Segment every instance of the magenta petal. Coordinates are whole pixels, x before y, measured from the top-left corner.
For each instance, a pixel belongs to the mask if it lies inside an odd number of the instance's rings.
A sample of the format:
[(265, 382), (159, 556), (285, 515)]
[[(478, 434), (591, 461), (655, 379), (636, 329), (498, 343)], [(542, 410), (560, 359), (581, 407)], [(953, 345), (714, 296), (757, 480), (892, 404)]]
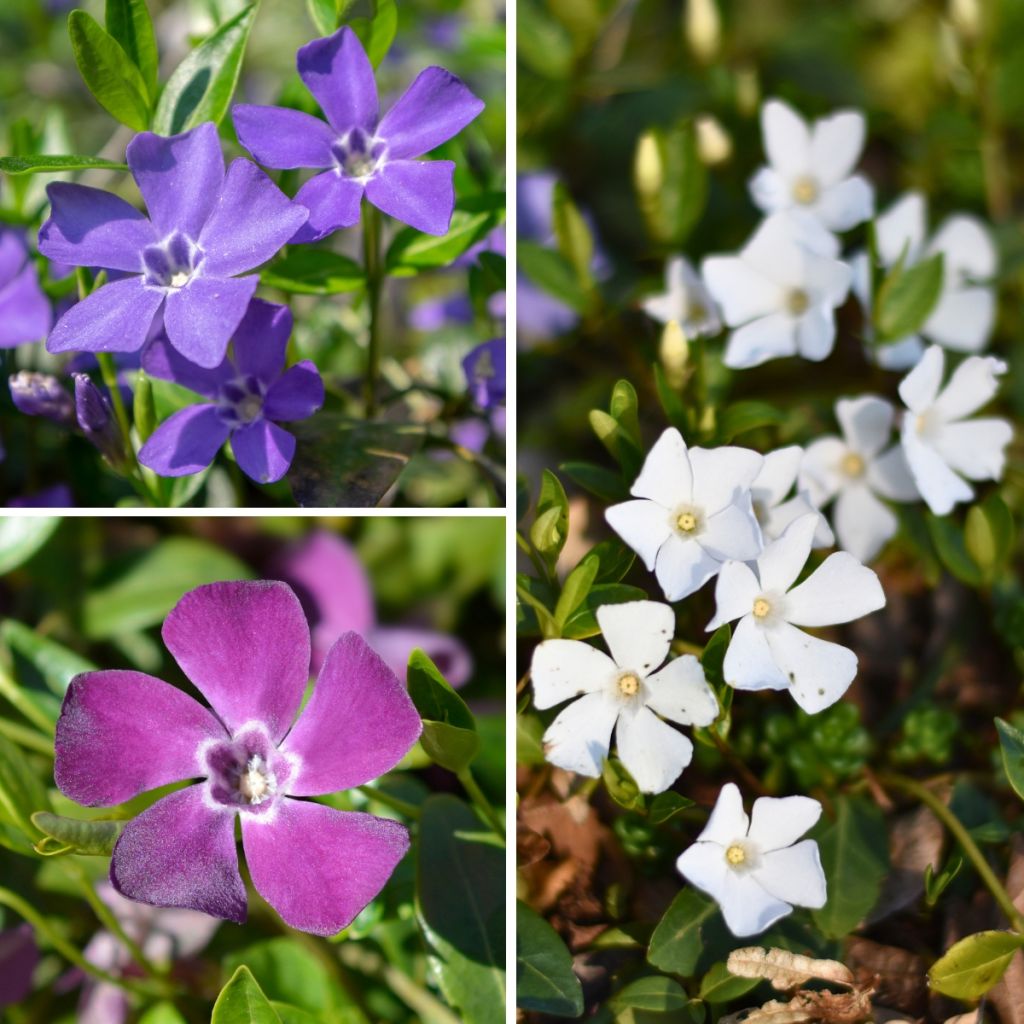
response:
[(458, 77), (437, 66), (424, 69), (380, 122), (376, 134), (387, 141), (389, 159), (396, 160), (419, 156), (432, 150), (457, 134), (484, 110), (484, 103), (470, 91)]
[(235, 371), (229, 361), (224, 360), (217, 367), (203, 368), (187, 359), (174, 348), (165, 334), (161, 333), (149, 341), (142, 353), (141, 364), (144, 371), (152, 377), (174, 382), (208, 398), (216, 398), (221, 386), (235, 377)]
[(127, 824), (114, 848), (110, 869), (110, 880), (117, 891), (127, 898), (155, 906), (190, 909), (243, 924), (247, 917), (246, 892), (239, 871), (234, 828), (235, 812), (229, 808), (215, 810), (204, 802), (202, 785), (194, 785), (164, 797)]
[(109, 670), (77, 675), (69, 685), (56, 728), (54, 777), (60, 791), (84, 806), (113, 806), (162, 785), (203, 775), (196, 753), (200, 744), (209, 739), (225, 738), (225, 731), (214, 715), (190, 696), (159, 679), (135, 671)]
[(232, 435), (232, 448), (240, 468), (252, 479), (258, 483), (272, 483), (282, 479), (290, 466), (296, 449), (296, 441), (293, 435), (266, 419), (261, 419), (239, 429)]
[(278, 802), (273, 820), (263, 823), (256, 817), (244, 816), (242, 822), (243, 846), (254, 887), (290, 927), (324, 936), (335, 934), (347, 925), (378, 894), (409, 847), (408, 831), (400, 823), (363, 813), (344, 812), (315, 803), (282, 798)]
[(239, 142), (249, 151), (259, 164), (277, 169), (322, 168), (333, 166), (331, 147), (338, 134), (322, 120), (300, 111), (280, 107), (247, 105), (233, 106), (232, 116)]
[(206, 254), (200, 270), (205, 275), (215, 277), (231, 277), (259, 266), (272, 258), (306, 221), (308, 215), (306, 209), (294, 203), (250, 160), (238, 159), (231, 163), (217, 202), (198, 239), (199, 246)]
[(131, 277), (105, 285), (71, 307), (57, 323), (47, 339), (47, 350), (52, 353), (71, 351), (110, 352), (131, 352), (140, 349), (146, 341), (154, 319), (164, 300), (163, 291), (144, 286), (141, 277)]
[(29, 994), (32, 988), (32, 977), (39, 960), (39, 951), (31, 925), (25, 923), (0, 932), (0, 1008), (21, 1003)]
[(52, 206), (50, 218), (42, 225), (39, 235), (39, 251), (50, 260), (74, 266), (96, 267), (138, 273), (142, 271), (142, 249), (159, 241), (158, 235), (147, 218), (128, 203), (111, 193), (91, 187), (67, 183), (52, 183), (46, 189)]
[(13, 347), (26, 342), (36, 341), (46, 337), (52, 322), (52, 312), (49, 300), (41, 290), (34, 263), (28, 263), (16, 276), (0, 289), (0, 348)]
[(367, 181), (366, 198), (385, 213), (427, 234), (444, 235), (448, 230), (454, 205), (453, 173), (455, 164), (450, 161), (417, 161), (402, 160), (387, 163), (378, 175)]
[(308, 360), (304, 360), (288, 369), (271, 387), (266, 396), (264, 407), (264, 413), (267, 418), (274, 421), (292, 421), (305, 419), (312, 415), (323, 405), (325, 392), (322, 380), (315, 364)]
[(127, 146), (126, 157), (132, 174), (143, 196), (151, 219), (161, 238), (175, 230), (183, 232), (193, 240), (197, 238), (213, 208), (224, 179), (224, 160), (216, 127), (211, 121), (179, 135), (164, 137), (148, 132), (138, 133)]
[(176, 477), (197, 473), (208, 467), (229, 436), (231, 430), (222, 420), (215, 406), (210, 404), (198, 404), (177, 411), (157, 428), (139, 451), (138, 458), (141, 463), (162, 477)]
[(309, 209), (309, 219), (298, 231), (292, 240), (293, 243), (307, 243), (319, 240), (339, 229), (353, 226), (359, 221), (361, 200), (365, 189), (359, 181), (345, 177), (332, 169), (312, 178), (301, 187), (295, 197), (295, 202)]
[(417, 648), (422, 649), (430, 658), (453, 687), (461, 686), (469, 680), (473, 665), (470, 653), (456, 637), (436, 631), (399, 626), (382, 626), (374, 629), (366, 637), (370, 644), (400, 678), (405, 678), (410, 654)]
[(233, 336), (233, 362), (239, 374), (253, 376), (266, 384), (276, 379), (284, 368), (288, 341), (293, 325), (292, 313), (288, 307), (258, 299), (253, 299)]
[(164, 314), (164, 327), (171, 344), (186, 358), (204, 368), (214, 369), (224, 360), (229, 342), (244, 316), (259, 282), (257, 275), (240, 278), (195, 277), (181, 290), (169, 293)]
[(167, 617), (161, 633), (165, 644), (185, 674), (203, 694), (231, 731), (252, 720), (263, 722), (275, 743), (288, 731), (301, 702), (309, 674), (310, 652), (309, 630), (299, 601), (287, 584), (267, 581), (241, 581), (206, 584), (185, 594)]
[(339, 134), (357, 126), (371, 132), (376, 123), (378, 108), (377, 90), (372, 66), (360, 41), (351, 28), (343, 27), (331, 36), (315, 40), (299, 49), (297, 56), (297, 66), (300, 77), (321, 106), (329, 122)]
[(402, 682), (375, 651), (356, 632), (345, 633), (329, 651), (310, 699), (281, 749), (300, 756), (303, 763), (296, 779), (289, 784), (289, 793), (296, 796), (310, 796), (333, 792), (366, 783), (393, 768), (409, 750), (421, 732), (422, 723)]

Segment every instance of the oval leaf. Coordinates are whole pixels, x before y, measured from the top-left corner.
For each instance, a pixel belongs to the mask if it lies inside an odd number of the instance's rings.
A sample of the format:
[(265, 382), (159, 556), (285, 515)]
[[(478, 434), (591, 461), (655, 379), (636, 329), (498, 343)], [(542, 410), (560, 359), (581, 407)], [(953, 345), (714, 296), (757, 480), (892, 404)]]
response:
[(957, 943), (933, 965), (929, 973), (929, 983), (934, 990), (952, 997), (965, 1000), (975, 1000), (985, 994), (1001, 979), (1014, 955), (1024, 942), (1021, 936), (1006, 931), (985, 931), (970, 936)]
[(517, 965), (516, 1004), (519, 1008), (562, 1017), (578, 1017), (583, 1011), (582, 985), (572, 970), (572, 957), (561, 938), (549, 924), (524, 902), (516, 901), (516, 951)]
[(30, 559), (50, 539), (60, 522), (60, 517), (38, 516), (31, 517), (13, 516), (0, 517), (0, 575), (6, 574)]
[(265, 996), (248, 967), (243, 965), (239, 967), (226, 985), (219, 994), (213, 1009), (211, 1024), (282, 1024), (281, 1019)]
[(146, 0), (106, 0), (105, 19), (107, 31), (119, 44), (140, 72), (150, 100), (156, 97), (158, 80), (158, 54), (153, 25), (146, 4)]

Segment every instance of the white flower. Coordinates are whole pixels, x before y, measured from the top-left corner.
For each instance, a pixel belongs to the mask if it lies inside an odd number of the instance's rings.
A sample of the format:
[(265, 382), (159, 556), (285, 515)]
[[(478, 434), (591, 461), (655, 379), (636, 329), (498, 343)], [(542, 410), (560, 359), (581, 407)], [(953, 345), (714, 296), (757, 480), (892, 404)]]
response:
[(755, 558), (763, 548), (762, 535), (751, 506), (750, 485), (762, 465), (762, 457), (754, 451), (735, 447), (688, 449), (679, 431), (671, 427), (662, 434), (649, 453), (630, 492), (637, 498), (606, 509), (607, 522), (654, 573), (668, 601), (677, 601), (696, 591), (718, 572), (725, 560)]
[(643, 308), (650, 317), (664, 324), (674, 321), (679, 323), (687, 338), (716, 334), (723, 328), (715, 303), (702, 279), (689, 261), (684, 256), (674, 256), (667, 261), (665, 275), (666, 292), (647, 298), (642, 304)]
[(862, 152), (865, 136), (865, 118), (858, 111), (842, 111), (815, 121), (811, 128), (788, 104), (772, 98), (761, 107), (762, 134), (769, 166), (761, 168), (750, 180), (749, 189), (755, 204), (766, 213), (799, 208), (814, 215), (828, 230), (842, 232), (872, 217), (874, 206), (873, 188), (864, 177), (851, 174)]
[(655, 602), (641, 601), (601, 606), (595, 614), (612, 657), (585, 642), (561, 639), (544, 640), (534, 651), (531, 668), (536, 706), (541, 710), (578, 697), (561, 712), (546, 731), (543, 741), (546, 759), (560, 768), (598, 778), (615, 728), (618, 755), (642, 791), (653, 794), (667, 789), (691, 761), (693, 746), (688, 738), (664, 722), (662, 718), (684, 725), (708, 726), (718, 716), (718, 703), (696, 658), (690, 654), (674, 659), (656, 671), (668, 655), (676, 622), (671, 607)]
[(805, 516), (793, 522), (779, 539), (768, 545), (757, 561), (756, 570), (739, 561), (723, 565), (716, 584), (716, 615), (708, 625), (708, 631), (739, 618), (724, 660), (723, 671), (727, 684), (739, 690), (788, 689), (800, 707), (812, 715), (835, 703), (843, 695), (856, 675), (857, 657), (850, 649), (806, 634), (796, 626), (819, 627), (848, 622), (885, 606), (885, 597), (876, 574), (845, 552), (832, 553), (805, 581), (793, 587), (811, 551), (817, 516)]
[(1012, 438), (1012, 427), (1007, 420), (989, 417), (965, 419), (993, 398), (998, 388), (996, 377), (1007, 371), (1006, 363), (993, 357), (971, 356), (958, 366), (946, 386), (941, 388), (945, 362), (943, 349), (930, 345), (917, 365), (899, 384), (899, 394), (909, 411), (902, 418), (901, 443), (913, 478), (928, 507), (937, 515), (946, 515), (959, 502), (970, 501), (975, 491), (965, 480), (1000, 480), (1004, 469), (1007, 446)]
[(780, 212), (765, 219), (737, 256), (711, 256), (702, 263), (703, 278), (720, 308), (726, 323), (735, 329), (728, 340), (723, 362), (731, 368), (749, 368), (774, 358), (797, 355), (817, 362), (827, 357), (832, 350), (835, 338), (834, 309), (844, 302), (850, 286), (851, 268), (837, 259), (839, 248), (837, 239), (807, 215)]
[[(777, 539), (791, 522), (803, 515), (819, 512), (818, 508), (802, 483), (794, 496), (788, 497), (796, 482), (804, 452), (799, 446), (789, 446), (765, 454), (762, 467), (751, 486), (751, 491), (754, 513), (761, 527), (765, 542)], [(830, 547), (835, 540), (825, 516), (819, 516), (815, 540), (815, 547)]]
[(716, 899), (730, 932), (739, 937), (759, 934), (797, 907), (822, 908), (826, 901), (826, 881), (815, 840), (796, 841), (819, 820), (822, 808), (818, 801), (802, 796), (779, 798), (762, 797), (755, 801), (750, 818), (745, 814), (740, 792), (732, 782), (724, 785), (706, 826), (695, 843), (677, 858), (677, 869), (687, 880)]
[[(925, 349), (923, 339), (956, 351), (979, 352), (987, 345), (994, 325), (996, 306), (994, 288), (975, 283), (990, 280), (997, 270), (997, 252), (988, 229), (976, 218), (960, 214), (948, 217), (930, 241), (926, 241), (927, 221), (926, 200), (920, 192), (908, 192), (876, 219), (875, 228), (878, 257), (883, 267), (892, 268), (904, 254), (904, 266), (910, 267), (940, 252), (944, 256), (942, 289), (934, 307), (917, 334), (872, 348), (876, 361), (886, 369), (906, 369), (916, 364)], [(868, 258), (861, 252), (853, 258), (854, 279), (853, 287), (870, 321), (871, 309)]]
[(800, 484), (818, 508), (835, 498), (833, 524), (841, 547), (863, 562), (872, 560), (897, 530), (898, 523), (895, 515), (879, 498), (904, 502), (917, 500), (920, 496), (911, 476), (901, 447), (897, 444), (889, 446), (895, 415), (894, 407), (882, 398), (868, 395), (852, 399), (840, 399), (835, 408), (843, 437), (824, 436), (807, 447), (800, 470)]

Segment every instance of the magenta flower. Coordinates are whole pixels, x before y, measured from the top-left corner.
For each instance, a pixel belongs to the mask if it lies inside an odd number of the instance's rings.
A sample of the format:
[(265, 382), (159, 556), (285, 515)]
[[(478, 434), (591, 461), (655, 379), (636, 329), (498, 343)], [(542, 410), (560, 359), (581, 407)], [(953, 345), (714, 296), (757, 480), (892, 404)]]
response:
[(40, 288), (35, 266), (31, 260), (22, 233), (0, 223), (0, 348), (8, 348), (44, 338), (50, 329), (52, 313), (49, 301)]
[(254, 299), (233, 337), (233, 356), (212, 369), (203, 369), (185, 359), (161, 336), (152, 341), (143, 354), (142, 367), (152, 376), (175, 382), (211, 400), (179, 410), (158, 427), (139, 452), (140, 462), (162, 476), (174, 477), (199, 472), (209, 465), (229, 437), (240, 468), (252, 479), (263, 484), (281, 479), (290, 466), (296, 447), (295, 437), (276, 423), (308, 418), (323, 405), (324, 387), (316, 366), (307, 359), (285, 370), (286, 348), (292, 328), (292, 315), (289, 308)]
[(6, 1006), (19, 1004), (30, 992), (32, 987), (32, 977), (39, 960), (39, 952), (32, 927), (26, 923), (0, 932), (0, 1009)]
[(417, 738), (422, 724), (402, 684), (358, 634), (342, 634), (328, 654), (308, 702), (295, 722), (309, 676), (310, 633), (297, 597), (283, 582), (212, 583), (187, 593), (167, 616), (161, 636), (177, 664), (212, 706), (208, 709), (181, 690), (140, 672), (115, 670), (84, 673), (71, 680), (57, 725), (55, 779), (63, 794), (85, 806), (111, 806), (172, 782), (200, 779), (164, 797), (126, 825), (113, 851), (109, 879), (122, 896), (156, 906), (190, 909), (240, 923), (246, 920), (246, 891), (239, 873), (234, 824), (239, 819), (248, 869), (255, 888), (291, 927), (326, 936), (346, 927), (379, 892), (408, 848), (408, 832), (402, 824), (363, 813), (340, 811), (306, 799), (363, 784), (396, 766)]
[(277, 107), (238, 105), (231, 111), (239, 141), (262, 165), (280, 169), (311, 168), (325, 170), (302, 186), (294, 199), (310, 210), (309, 220), (293, 241), (310, 243), (358, 222), (362, 197), (387, 214), (428, 234), (443, 235), (448, 229), (454, 204), (453, 161), (415, 161), (458, 133), (479, 114), (485, 105), (458, 78), (438, 66), (424, 69), (397, 103), (379, 120), (377, 90), (372, 65), (353, 30), (345, 26), (332, 36), (312, 41), (297, 52), (298, 73), (326, 115), (326, 122), (299, 111)]
[(53, 353), (71, 350), (133, 352), (141, 348), (160, 310), (170, 343), (189, 360), (210, 369), (223, 361), (229, 340), (245, 314), (259, 281), (257, 275), (237, 277), (271, 259), (305, 221), (309, 212), (289, 200), (256, 165), (245, 159), (234, 160), (226, 172), (216, 127), (207, 122), (183, 134), (166, 138), (144, 131), (128, 144), (126, 158), (149, 212), (148, 218), (114, 194), (77, 184), (53, 183), (47, 189), (52, 209), (39, 234), (39, 251), (50, 259), (75, 266), (96, 267), (118, 272), (117, 278), (69, 309), (55, 326), (46, 344)]

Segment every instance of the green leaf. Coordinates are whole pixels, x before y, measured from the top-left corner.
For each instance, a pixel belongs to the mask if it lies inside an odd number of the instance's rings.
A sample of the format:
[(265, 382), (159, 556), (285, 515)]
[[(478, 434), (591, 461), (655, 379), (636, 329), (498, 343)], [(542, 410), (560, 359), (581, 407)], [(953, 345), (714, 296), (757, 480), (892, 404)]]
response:
[(544, 291), (579, 313), (586, 313), (590, 307), (590, 297), (581, 286), (571, 265), (561, 253), (532, 242), (522, 240), (518, 242), (517, 253), (519, 266), (530, 280)]
[(614, 801), (626, 810), (644, 810), (646, 801), (644, 795), (626, 767), (617, 757), (609, 756), (604, 761), (602, 772), (602, 777), (607, 791)]
[[(93, 856), (110, 856), (120, 834), (127, 822), (123, 820), (85, 820), (66, 817), (43, 811), (37, 811), (31, 815), (31, 821), (39, 831), (65, 848), (63, 852)], [(37, 846), (43, 846), (44, 840)]]
[(640, 447), (642, 442), (640, 432), (638, 416), (638, 400), (636, 390), (628, 380), (619, 379), (613, 387), (609, 408), (609, 413), (635, 444)]
[(985, 581), (982, 571), (968, 553), (963, 532), (955, 520), (947, 516), (940, 517), (928, 512), (926, 516), (928, 531), (941, 563), (955, 577), (970, 586), (978, 586)]
[(140, 370), (134, 382), (133, 417), (135, 427), (141, 441), (145, 442), (156, 429), (157, 423), (153, 390), (152, 380), (145, 372)]
[(570, 615), (584, 602), (594, 584), (600, 565), (600, 560), (591, 553), (584, 557), (578, 565), (567, 576), (554, 611), (554, 617), (557, 628), (561, 631)]
[(942, 290), (944, 258), (942, 252), (909, 267), (905, 267), (902, 259), (889, 271), (879, 287), (875, 307), (874, 319), (877, 341), (882, 344), (898, 340), (918, 331), (932, 311)]
[(686, 1007), (688, 1000), (686, 994), (678, 982), (668, 978), (657, 976), (648, 976), (633, 981), (610, 998), (608, 1002), (608, 1007), (617, 1013), (630, 1008), (660, 1013), (682, 1010)]
[(58, 155), (39, 155), (37, 156), (14, 156), (0, 157), (0, 172), (12, 175), (23, 175), (43, 173), (61, 173), (78, 170), (101, 169), (128, 171), (128, 165), (124, 163), (86, 156)]
[(302, 246), (289, 248), (286, 256), (273, 262), (267, 269), (261, 272), (261, 284), (295, 294), (330, 295), (360, 290), (365, 284), (365, 271), (354, 259), (330, 251)]
[(635, 181), (640, 209), (649, 235), (659, 245), (672, 249), (681, 248), (704, 211), (708, 192), (707, 171), (699, 156), (693, 122), (686, 120), (670, 128), (652, 128), (642, 135), (638, 144), (635, 165)]
[(964, 535), (965, 548), (972, 561), (978, 566), (986, 579), (991, 579), (1004, 565), (1012, 552), (1016, 533), (1012, 514), (1006, 504), (998, 494), (993, 493), (982, 503), (972, 506), (967, 512)]
[(4, 575), (26, 562), (43, 547), (53, 534), (61, 521), (60, 516), (0, 516), (0, 576)]
[(544, 469), (537, 504), (536, 517), (530, 529), (531, 542), (549, 566), (553, 568), (568, 536), (568, 501), (564, 488), (556, 475), (549, 470)]
[[(6, 619), (0, 626), (0, 639), (16, 657), (24, 660), (36, 671), (51, 691), (59, 697), (63, 696), (72, 678), (81, 673), (96, 670), (97, 666), (91, 661), (51, 639), (40, 635), (24, 624), (12, 619)], [(16, 662), (14, 671), (17, 677), (19, 667)]]
[(700, 999), (713, 1004), (726, 1003), (746, 994), (759, 984), (760, 979), (741, 977), (731, 974), (724, 962), (714, 964), (702, 978), (699, 991)]
[[(23, 751), (0, 733), (0, 822), (13, 826), (28, 838), (34, 841), (38, 834), (32, 822), (32, 814), (50, 806), (47, 792), (33, 766)], [(31, 853), (31, 844), (27, 842), (23, 844), (19, 841), (15, 847), (19, 853)]]
[(349, 23), (360, 39), (374, 68), (379, 67), (391, 46), (397, 30), (397, 11), (395, 0), (374, 0), (374, 13), (371, 19), (362, 18), (354, 19)]
[[(274, 1000), (271, 1000), (271, 1005), (280, 1018), (283, 1024), (323, 1024), (323, 1018), (299, 1007)], [(342, 1010), (332, 1017), (332, 1024), (363, 1024), (366, 1018), (362, 1011), (355, 1010)]]
[(731, 624), (725, 623), (716, 630), (705, 646), (700, 659), (706, 680), (713, 685), (721, 686), (725, 681), (723, 668), (725, 655), (731, 640)]
[(604, 583), (617, 583), (625, 576), (632, 567), (636, 559), (636, 553), (617, 539), (609, 539), (600, 542), (591, 549), (587, 557), (593, 556), (599, 560), (599, 570), (595, 582)]
[(83, 79), (97, 101), (117, 120), (136, 131), (145, 131), (149, 126), (150, 107), (147, 87), (141, 73), (118, 42), (89, 15), (80, 9), (69, 14), (68, 25), (73, 55)]
[(628, 488), (619, 474), (592, 463), (576, 461), (562, 463), (558, 468), (577, 485), (605, 502), (613, 503), (628, 499)]
[(140, 73), (147, 90), (146, 94), (149, 101), (155, 99), (158, 89), (158, 52), (153, 26), (145, 0), (106, 0), (105, 21), (107, 31), (119, 44)]
[(595, 584), (588, 593), (581, 607), (577, 608), (566, 622), (562, 633), (563, 637), (570, 639), (583, 639), (596, 635), (600, 632), (595, 615), (596, 609), (603, 605), (648, 599), (645, 591), (632, 585), (618, 584)]
[(1024, 946), (1024, 937), (1007, 931), (984, 931), (972, 935), (958, 942), (933, 964), (928, 975), (930, 988), (945, 995), (964, 1000), (976, 1000), (990, 990), (1002, 977), (1015, 953)]
[(338, 9), (335, 0), (307, 0), (307, 10), (314, 25), (321, 36), (330, 36), (337, 30), (339, 18)]
[(638, 473), (644, 456), (640, 446), (623, 426), (611, 414), (595, 409), (589, 412), (589, 422), (597, 437), (620, 466), (626, 475), (632, 477)]
[(998, 733), (1003, 764), (1009, 782), (1019, 797), (1024, 801), (1024, 733), (1017, 729), (1001, 718), (996, 718), (995, 723)]
[(209, 120), (218, 125), (227, 112), (237, 83), (249, 34), (257, 12), (257, 4), (251, 4), (221, 26), (204, 42), (188, 54), (171, 75), (161, 94), (153, 120), (153, 130), (160, 135), (173, 135), (190, 129)]
[(281, 1019), (273, 1008), (253, 976), (249, 968), (243, 965), (238, 968), (218, 996), (213, 1008), (211, 1024), (282, 1024)]
[(505, 961), (505, 920), (504, 851), (492, 843), (477, 841), (482, 827), (474, 812), (464, 803), (451, 795), (440, 794), (427, 797), (421, 812), (416, 873), (416, 913), (425, 939), (434, 956), (435, 972), (444, 997), (465, 1024), (503, 1024), (506, 1000)]
[(494, 211), (473, 212), (463, 209), (457, 209), (453, 212), (451, 224), (447, 233), (440, 236), (427, 235), (413, 228), (405, 228), (398, 232), (388, 250), (386, 264), (389, 271), (447, 266), (487, 235), (499, 221), (499, 214)]
[(783, 421), (784, 413), (776, 407), (766, 402), (751, 400), (747, 400), (734, 403), (725, 408), (718, 419), (716, 436), (721, 443), (726, 444), (741, 434), (763, 427), (777, 425)]
[(519, 1009), (575, 1019), (582, 1014), (584, 1005), (581, 983), (572, 970), (572, 957), (564, 943), (547, 921), (521, 900), (516, 901), (516, 957), (517, 963), (516, 1004)]
[(217, 581), (250, 579), (254, 575), (248, 566), (218, 546), (191, 537), (168, 537), (147, 550), (130, 555), (114, 565), (110, 578), (88, 592), (83, 605), (83, 632), (91, 640), (106, 639), (161, 623), (169, 611), (186, 592), (200, 585)]
[(647, 961), (660, 970), (686, 977), (692, 976), (703, 947), (701, 932), (702, 925), (717, 911), (717, 905), (694, 889), (686, 888), (677, 895), (652, 934), (647, 955)]
[(826, 876), (828, 900), (824, 907), (812, 911), (815, 923), (829, 938), (841, 938), (850, 933), (873, 907), (889, 866), (888, 840), (883, 815), (876, 805), (860, 798), (840, 796), (836, 799), (836, 820), (816, 829), (822, 865)]
[(555, 186), (553, 196), (553, 227), (559, 251), (573, 269), (581, 288), (586, 292), (593, 284), (591, 269), (594, 252), (594, 241), (589, 228), (578, 208), (573, 202), (564, 183), (558, 182)]
[(673, 791), (666, 791), (659, 794), (652, 799), (648, 807), (648, 819), (653, 824), (662, 824), (689, 807), (695, 806), (693, 801)]
[(669, 382), (664, 369), (660, 363), (653, 363), (652, 370), (658, 399), (667, 418), (672, 426), (684, 433), (688, 430), (688, 415), (680, 393)]
[(964, 864), (964, 859), (960, 855), (951, 858), (946, 867), (937, 874), (931, 864), (926, 865), (924, 873), (925, 901), (929, 907), (934, 907), (943, 893), (960, 872)]
[(480, 743), (473, 715), (463, 700), (452, 688), (428, 656), (417, 648), (410, 657), (408, 671), (408, 693), (423, 721), (423, 732), (420, 739), (423, 749), (434, 762), (455, 773), (463, 771), (479, 753)]
[(262, 990), (270, 1001), (291, 1004), (303, 1010), (318, 1014), (334, 1011), (339, 1004), (347, 1004), (348, 1000), (323, 964), (317, 957), (290, 938), (277, 937), (258, 942), (227, 954), (224, 961), (225, 973), (233, 973), (244, 964), (260, 981)]
[(148, 1007), (139, 1020), (139, 1024), (187, 1024), (186, 1020), (170, 1002), (161, 1002)]

